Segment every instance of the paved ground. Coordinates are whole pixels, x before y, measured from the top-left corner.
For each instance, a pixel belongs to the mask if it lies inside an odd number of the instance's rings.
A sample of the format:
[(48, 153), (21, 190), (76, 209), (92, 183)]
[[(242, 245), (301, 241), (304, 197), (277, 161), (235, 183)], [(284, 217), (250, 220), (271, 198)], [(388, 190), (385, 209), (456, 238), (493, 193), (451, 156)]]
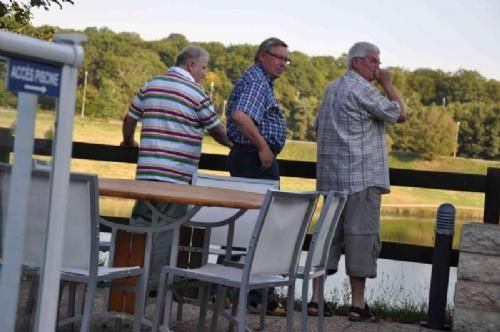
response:
[[(403, 324), (385, 321), (380, 321), (376, 323), (360, 322), (355, 323), (348, 321), (347, 317), (343, 316), (325, 317), (324, 326), (324, 331), (381, 331), (430, 331), (417, 325)], [(197, 322), (197, 310), (192, 307), (187, 310), (181, 322), (177, 322), (171, 325), (174, 331), (183, 332), (195, 331)], [(282, 317), (272, 317), (267, 316), (264, 331), (268, 331), (277, 332), (286, 331), (286, 319)], [(252, 330), (256, 330), (259, 326), (259, 317), (256, 315), (248, 315), (248, 321), (249, 325)], [(312, 317), (308, 320), (308, 331), (317, 331), (316, 318)], [(294, 327), (295, 331), (300, 331), (300, 312), (295, 312), (294, 319)], [(221, 331), (227, 331), (227, 324), (223, 323), (219, 329)]]
[[(351, 322), (344, 316), (325, 317), (324, 331), (376, 331), (384, 332), (399, 331), (432, 331), (415, 324), (404, 324), (387, 321), (380, 321), (376, 323), (366, 322)], [(184, 307), (182, 320), (173, 322), (171, 327), (173, 331), (184, 332), (196, 331), (196, 327), (198, 315), (198, 307), (187, 304)], [(26, 300), (28, 296), (29, 284), (25, 281), (22, 291), (18, 314), (18, 319), (16, 332), (31, 331), (28, 324), (29, 318), (25, 312)], [(267, 316), (264, 331), (268, 331), (277, 332), (286, 331), (286, 319), (283, 317)], [(112, 320), (95, 320), (91, 332), (110, 332), (118, 330), (114, 326)], [(259, 326), (259, 317), (256, 315), (248, 315), (248, 324), (252, 330), (257, 330)], [(308, 322), (308, 331), (317, 331), (317, 319), (311, 316)], [(149, 299), (145, 315), (151, 317), (154, 310), (154, 299)], [(294, 329), (300, 332), (300, 312), (295, 312), (294, 317)], [(99, 311), (102, 306), (103, 299), (102, 292), (99, 292), (94, 310)], [(227, 321), (220, 319), (219, 322), (218, 331), (227, 331)], [(132, 330), (125, 322), (120, 331), (127, 332)], [(207, 331), (210, 323), (210, 312), (207, 321)], [(61, 331), (70, 331), (69, 327), (58, 330)], [(147, 331), (150, 329), (144, 328), (143, 331)], [(174, 303), (174, 314), (176, 307)], [(63, 300), (62, 307), (65, 305)]]

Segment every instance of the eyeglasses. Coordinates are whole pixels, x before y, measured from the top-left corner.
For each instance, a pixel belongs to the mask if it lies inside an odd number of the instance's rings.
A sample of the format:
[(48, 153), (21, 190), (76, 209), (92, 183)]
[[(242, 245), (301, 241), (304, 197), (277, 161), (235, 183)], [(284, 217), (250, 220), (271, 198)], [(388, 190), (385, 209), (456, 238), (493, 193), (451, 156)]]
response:
[(266, 51), (266, 53), (277, 59), (281, 60), (281, 61), (285, 62), (285, 64), (289, 65), (291, 64), (291, 60), (289, 58), (285, 57), (284, 57), (280, 55), (275, 54), (269, 51)]
[(372, 64), (381, 65), (381, 61), (375, 58), (367, 57), (357, 57), (355, 58), (360, 59), (366, 61), (367, 61)]

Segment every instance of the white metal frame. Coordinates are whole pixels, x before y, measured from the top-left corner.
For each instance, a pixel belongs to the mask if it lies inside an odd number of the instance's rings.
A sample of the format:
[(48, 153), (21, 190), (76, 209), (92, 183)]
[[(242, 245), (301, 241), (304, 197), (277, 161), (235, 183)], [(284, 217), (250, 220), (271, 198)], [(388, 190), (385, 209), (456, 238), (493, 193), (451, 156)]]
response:
[(325, 194), (322, 209), (314, 230), (309, 246), (308, 252), (304, 266), (299, 266), (296, 278), (303, 279), (302, 292), (302, 310), (301, 315), (302, 331), (308, 331), (308, 324), (307, 299), (309, 287), (309, 283), (313, 278), (320, 277), (320, 283), (318, 309), (318, 320), (317, 325), (318, 331), (323, 331), (324, 305), (324, 285), (326, 274), (327, 263), (331, 245), (339, 219), (343, 210), (347, 197), (346, 193), (341, 193), (330, 191)]
[[(60, 92), (56, 118), (57, 123), (53, 145), (53, 161), (50, 194), (50, 203), (44, 265), (41, 276), (40, 302), (45, 304), (37, 308), (35, 327), (35, 331), (53, 331), (56, 324), (60, 271), (64, 233), (64, 221), (66, 209), (72, 142), (73, 119), (75, 108), (77, 77), (78, 69), (83, 61), (84, 53), (81, 44), (87, 38), (82, 35), (63, 35), (54, 37), (55, 43), (41, 40), (0, 30), (0, 55), (7, 57), (21, 58), (62, 67), (61, 73)], [(2, 310), (0, 310), (0, 326), (7, 331), (14, 331), (19, 292), (26, 219), (26, 204), (31, 178), (31, 162), (34, 140), (34, 126), (37, 101), (37, 95), (23, 92), (18, 92), (18, 110), (14, 149), (14, 159), (10, 192), (11, 197), (15, 197), (8, 208), (3, 251), (4, 257), (0, 288), (0, 298), (2, 298)]]

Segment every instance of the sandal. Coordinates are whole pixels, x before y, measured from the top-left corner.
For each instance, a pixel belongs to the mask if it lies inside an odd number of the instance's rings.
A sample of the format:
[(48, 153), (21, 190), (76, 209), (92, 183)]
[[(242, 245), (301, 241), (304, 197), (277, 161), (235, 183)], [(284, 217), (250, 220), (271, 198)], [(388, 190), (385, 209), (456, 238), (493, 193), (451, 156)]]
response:
[(358, 307), (351, 306), (349, 316), (349, 321), (357, 322), (366, 321), (374, 322), (378, 322), (378, 319), (369, 308), (368, 304), (365, 303), (365, 307), (362, 309)]
[(287, 313), (286, 314), (286, 310), (283, 306), (280, 305), (272, 310), (267, 310), (267, 315), (271, 316), (286, 317)]
[[(307, 305), (307, 309), (309, 317), (310, 316), (318, 316), (319, 314), (319, 307), (318, 303), (314, 302), (309, 302)], [(324, 303), (324, 317), (331, 317), (333, 314), (328, 305), (325, 301)]]

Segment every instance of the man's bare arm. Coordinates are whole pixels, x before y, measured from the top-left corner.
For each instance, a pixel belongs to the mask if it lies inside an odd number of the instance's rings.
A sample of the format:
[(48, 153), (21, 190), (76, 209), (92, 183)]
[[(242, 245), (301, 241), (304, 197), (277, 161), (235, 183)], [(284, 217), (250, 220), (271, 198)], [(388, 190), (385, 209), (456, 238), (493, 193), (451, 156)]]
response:
[(399, 117), (397, 121), (399, 123), (407, 121), (407, 116), (404, 105), (402, 102), (400, 97), (392, 84), (392, 80), (390, 72), (384, 69), (380, 69), (377, 76), (377, 82), (381, 85), (385, 92), (389, 100), (397, 102), (400, 106), (401, 111)]
[(230, 148), (234, 145), (233, 144), (228, 138), (226, 129), (222, 123), (208, 130), (209, 134), (220, 144), (226, 146)]
[(138, 143), (134, 140), (134, 136), (137, 123), (137, 120), (136, 120), (127, 115), (124, 118), (122, 126), (122, 132), (123, 140), (120, 144), (120, 146), (127, 147), (133, 147), (138, 146)]

